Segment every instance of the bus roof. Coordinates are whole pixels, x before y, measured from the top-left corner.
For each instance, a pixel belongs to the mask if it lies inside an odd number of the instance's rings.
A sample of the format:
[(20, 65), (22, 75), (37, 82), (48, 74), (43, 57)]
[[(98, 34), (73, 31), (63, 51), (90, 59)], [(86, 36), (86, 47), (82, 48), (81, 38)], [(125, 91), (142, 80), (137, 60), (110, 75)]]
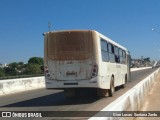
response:
[(97, 31), (94, 31), (98, 33), (100, 37), (104, 39), (110, 43), (111, 43), (116, 46), (126, 51), (128, 51), (126, 48), (119, 44), (107, 37)]
[(43, 35), (50, 33), (63, 32), (71, 32), (75, 31), (79, 32), (84, 31), (89, 31), (97, 33), (99, 36), (100, 37), (104, 39), (110, 43), (111, 43), (116, 46), (124, 50), (129, 54), (129, 52), (126, 48), (112, 40), (104, 35), (95, 30), (59, 30), (57, 31), (52, 31), (43, 33)]

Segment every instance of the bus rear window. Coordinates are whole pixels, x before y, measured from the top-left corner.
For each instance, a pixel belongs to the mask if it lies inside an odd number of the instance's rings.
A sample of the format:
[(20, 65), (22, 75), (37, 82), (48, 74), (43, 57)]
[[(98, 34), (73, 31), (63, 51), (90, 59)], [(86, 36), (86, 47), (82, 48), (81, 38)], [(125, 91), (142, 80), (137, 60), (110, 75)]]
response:
[(61, 32), (49, 33), (48, 42), (48, 57), (54, 60), (79, 60), (86, 59), (92, 56), (93, 52), (93, 46), (92, 41), (90, 35), (90, 33), (88, 32), (77, 31), (71, 32), (67, 31), (69, 32)]

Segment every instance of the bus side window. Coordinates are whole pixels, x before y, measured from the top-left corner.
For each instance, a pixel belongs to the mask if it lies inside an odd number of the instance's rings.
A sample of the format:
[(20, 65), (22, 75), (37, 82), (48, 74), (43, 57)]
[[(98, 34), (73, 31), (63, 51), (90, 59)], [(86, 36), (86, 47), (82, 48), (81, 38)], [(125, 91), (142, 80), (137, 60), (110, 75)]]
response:
[(126, 53), (123, 49), (123, 59), (125, 65), (126, 63)]
[(108, 47), (109, 53), (110, 62), (115, 62), (115, 61), (114, 48), (112, 44), (108, 43)]
[(102, 57), (102, 61), (107, 62), (109, 61), (109, 56), (108, 49), (108, 45), (106, 41), (102, 39), (101, 40), (101, 51)]
[(122, 50), (123, 49), (119, 48), (119, 53), (120, 59), (120, 63), (123, 64), (123, 55)]
[(118, 47), (116, 46), (114, 46), (115, 57), (115, 61), (116, 63), (120, 63), (119, 52), (118, 51)]

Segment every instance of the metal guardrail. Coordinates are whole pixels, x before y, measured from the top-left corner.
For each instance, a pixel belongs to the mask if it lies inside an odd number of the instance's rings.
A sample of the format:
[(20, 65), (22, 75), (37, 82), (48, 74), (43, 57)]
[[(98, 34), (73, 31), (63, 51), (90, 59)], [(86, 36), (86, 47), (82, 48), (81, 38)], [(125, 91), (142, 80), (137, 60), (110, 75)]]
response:
[(32, 75), (24, 75), (10, 76), (0, 77), (0, 80), (15, 79), (18, 78), (22, 78), (35, 77), (44, 76), (44, 74), (34, 74)]

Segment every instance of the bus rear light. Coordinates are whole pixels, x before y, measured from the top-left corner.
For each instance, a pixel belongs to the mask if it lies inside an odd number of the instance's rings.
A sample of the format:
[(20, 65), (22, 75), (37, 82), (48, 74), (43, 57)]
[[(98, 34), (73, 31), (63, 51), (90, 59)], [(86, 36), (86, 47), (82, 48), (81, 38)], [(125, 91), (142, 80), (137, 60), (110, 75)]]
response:
[(94, 65), (94, 68), (97, 68), (97, 65)]
[(98, 73), (98, 65), (94, 64), (96, 65), (93, 65), (92, 70), (92, 74), (91, 72), (92, 77), (96, 77)]
[(47, 77), (50, 78), (50, 74), (47, 74)]
[(94, 73), (98, 71), (94, 68), (93, 71)]
[(45, 69), (45, 73), (46, 77), (50, 78), (50, 73), (48, 69), (48, 66), (46, 64)]
[(46, 64), (45, 69), (45, 70), (49, 68), (48, 67)]
[(46, 73), (50, 73), (48, 72), (50, 71), (46, 70), (45, 69)]

